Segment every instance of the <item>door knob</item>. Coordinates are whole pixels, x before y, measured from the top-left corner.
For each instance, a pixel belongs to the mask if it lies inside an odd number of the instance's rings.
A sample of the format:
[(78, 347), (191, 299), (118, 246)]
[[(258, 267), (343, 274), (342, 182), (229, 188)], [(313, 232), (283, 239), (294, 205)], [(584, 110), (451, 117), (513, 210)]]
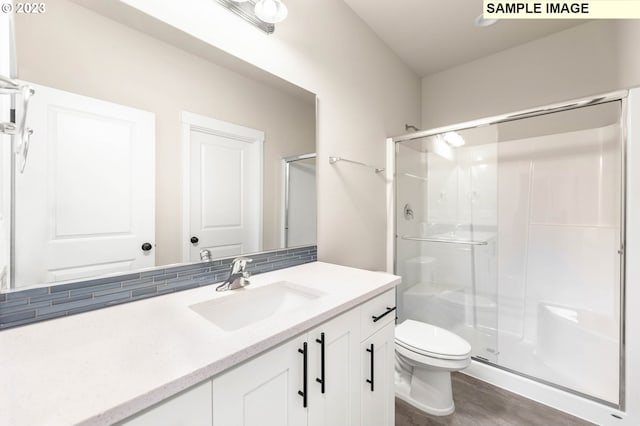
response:
[(152, 249), (152, 245), (150, 243), (146, 242), (142, 244), (141, 249), (146, 252), (146, 251), (150, 251)]
[(199, 241), (199, 239), (195, 236), (194, 236), (190, 238), (190, 242), (193, 244), (197, 244)]

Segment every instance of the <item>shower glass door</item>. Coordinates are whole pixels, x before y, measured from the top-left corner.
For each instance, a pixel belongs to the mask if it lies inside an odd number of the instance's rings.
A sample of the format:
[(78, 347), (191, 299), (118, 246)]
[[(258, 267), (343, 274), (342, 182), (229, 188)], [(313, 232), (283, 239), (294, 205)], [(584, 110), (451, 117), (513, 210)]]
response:
[(619, 402), (621, 306), (622, 182), (622, 100), (498, 124), (498, 244), (499, 366), (616, 406)]
[(617, 100), (415, 139), (396, 143), (396, 271), (404, 278), (398, 290), (399, 320), (416, 319), (448, 329), (471, 342), (474, 358), (608, 405), (621, 407), (621, 325), (623, 248), (623, 101)]
[(463, 130), (396, 144), (396, 192), (397, 216), (396, 272), (404, 277), (398, 291), (399, 321), (412, 318), (450, 330), (464, 338), (471, 344), (473, 357), (497, 363), (497, 283), (496, 230), (497, 226), (496, 137), (491, 128)]

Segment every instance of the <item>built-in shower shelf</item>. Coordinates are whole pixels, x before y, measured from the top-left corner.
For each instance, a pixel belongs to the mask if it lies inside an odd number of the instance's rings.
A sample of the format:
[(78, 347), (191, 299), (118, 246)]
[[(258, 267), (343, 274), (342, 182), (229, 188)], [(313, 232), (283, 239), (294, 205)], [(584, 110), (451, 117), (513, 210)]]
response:
[(487, 245), (489, 241), (467, 240), (448, 238), (424, 237), (416, 237), (404, 235), (401, 238), (404, 240), (424, 242), (439, 243), (455, 244), (470, 245)]
[(429, 256), (419, 256), (415, 257), (409, 258), (404, 261), (405, 264), (422, 264), (422, 265), (436, 262), (436, 258)]
[(410, 173), (400, 172), (402, 173), (398, 173), (397, 176), (402, 177), (408, 177), (414, 179), (416, 179), (427, 182), (429, 180), (427, 177), (414, 174)]
[(497, 303), (489, 297), (481, 295), (473, 295), (465, 290), (470, 290), (468, 286), (457, 284), (417, 283), (409, 286), (405, 292), (403, 293), (404, 297), (437, 297), (442, 300), (456, 305), (474, 307), (484, 309), (497, 309)]

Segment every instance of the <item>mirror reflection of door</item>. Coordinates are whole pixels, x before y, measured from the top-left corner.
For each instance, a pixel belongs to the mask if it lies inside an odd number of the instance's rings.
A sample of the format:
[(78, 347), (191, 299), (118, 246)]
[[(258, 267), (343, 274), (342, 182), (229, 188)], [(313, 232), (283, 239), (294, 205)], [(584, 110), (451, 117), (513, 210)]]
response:
[[(56, 0), (56, 7), (38, 20), (9, 14), (0, 14), (0, 53), (4, 47), (2, 35), (14, 26), (17, 58), (21, 79), (155, 113), (155, 152), (151, 154), (156, 169), (155, 190), (148, 191), (155, 199), (155, 217), (148, 222), (155, 225), (155, 239), (141, 241), (134, 246), (138, 251), (145, 242), (154, 243), (155, 266), (173, 265), (191, 259), (190, 250), (198, 251), (205, 245), (200, 234), (184, 228), (186, 221), (184, 167), (189, 151), (183, 151), (181, 111), (189, 111), (262, 130), (265, 136), (262, 169), (261, 216), (256, 238), (259, 245), (246, 243), (246, 253), (283, 247), (281, 236), (282, 196), (280, 168), (282, 158), (289, 155), (315, 151), (316, 131), (316, 96), (308, 91), (221, 51), (192, 36), (175, 33), (175, 28), (159, 21), (150, 27), (132, 21), (128, 8), (106, 8), (93, 1)], [(8, 211), (0, 220), (0, 278), (5, 247), (5, 263), (14, 260), (27, 268), (44, 249), (28, 233), (10, 232), (16, 224), (11, 221), (11, 174), (8, 179), (0, 180), (0, 204), (0, 212)], [(29, 280), (11, 281), (9, 287), (22, 288), (56, 280), (32, 276)], [(221, 209), (233, 199), (232, 194), (222, 195), (215, 208)], [(10, 244), (11, 233), (23, 249), (17, 254)], [(33, 143), (29, 155), (36, 157), (40, 151)], [(3, 25), (7, 17), (15, 18), (15, 26)], [(189, 243), (192, 236), (200, 237), (197, 248)], [(227, 176), (225, 190), (237, 185)], [(0, 178), (2, 161), (11, 161), (12, 153), (0, 159)], [(40, 221), (51, 221), (51, 216), (43, 214)], [(33, 171), (34, 165), (27, 160), (27, 171)], [(39, 222), (29, 221), (31, 227), (42, 227)], [(207, 214), (222, 214), (222, 210), (209, 210)], [(107, 272), (96, 271), (91, 277), (97, 277)], [(53, 163), (45, 162), (42, 167), (54, 167)], [(3, 217), (6, 233), (2, 233)], [(113, 176), (119, 185), (120, 176)], [(211, 254), (212, 258), (227, 256)], [(115, 209), (111, 204), (105, 210)]]
[(186, 261), (200, 261), (203, 257), (203, 251), (208, 251), (208, 256), (214, 258), (235, 256), (244, 253), (254, 253), (262, 250), (262, 173), (264, 132), (190, 113), (183, 113), (183, 135), (187, 161), (185, 168), (185, 181), (189, 187), (183, 190), (188, 198), (184, 200), (185, 222), (183, 229), (184, 246), (183, 254)]
[(316, 244), (316, 153), (284, 158), (285, 168), (285, 206), (284, 247), (292, 247)]
[(155, 114), (101, 100), (30, 83), (37, 93), (30, 101), (27, 125), (34, 129), (24, 174), (15, 173), (15, 232), (22, 237), (15, 240), (15, 281), (18, 285), (83, 278), (108, 273), (123, 272), (155, 265), (155, 163)]

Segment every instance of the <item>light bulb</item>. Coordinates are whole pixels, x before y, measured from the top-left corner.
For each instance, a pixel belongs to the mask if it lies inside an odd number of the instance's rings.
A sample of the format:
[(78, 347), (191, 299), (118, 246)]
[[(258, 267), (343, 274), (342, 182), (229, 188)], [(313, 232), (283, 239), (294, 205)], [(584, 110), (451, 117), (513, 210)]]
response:
[(279, 0), (259, 0), (256, 4), (254, 9), (256, 16), (260, 19), (265, 22), (274, 24), (283, 21), (287, 17), (288, 11), (286, 6)]
[(475, 20), (474, 22), (476, 27), (484, 28), (495, 24), (500, 20), (498, 19), (484, 18), (483, 14), (480, 14)]
[(450, 146), (455, 147), (459, 147), (465, 145), (465, 141), (461, 135), (460, 135), (456, 132), (448, 132), (443, 135), (443, 138)]

